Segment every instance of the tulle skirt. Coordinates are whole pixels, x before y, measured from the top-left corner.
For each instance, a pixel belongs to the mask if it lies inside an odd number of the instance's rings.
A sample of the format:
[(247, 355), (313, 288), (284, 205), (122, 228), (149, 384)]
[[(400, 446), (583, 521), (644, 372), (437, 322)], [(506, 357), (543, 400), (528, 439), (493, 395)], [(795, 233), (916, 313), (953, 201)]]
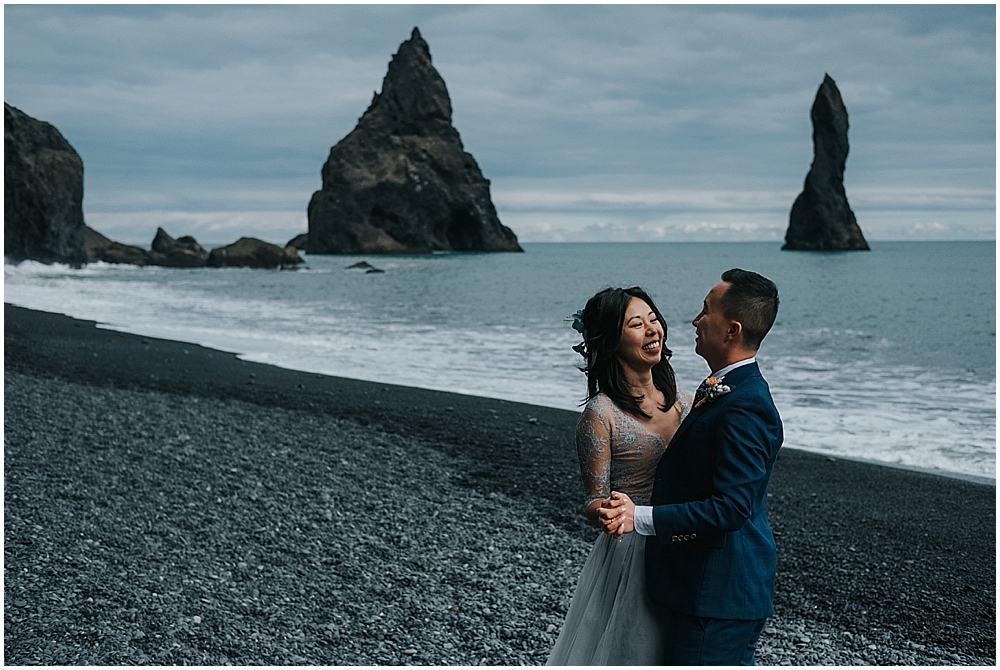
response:
[(564, 624), (546, 665), (660, 665), (663, 660), (663, 644), (669, 620), (669, 612), (650, 603), (645, 594), (645, 537), (633, 532), (618, 538), (603, 534), (596, 540), (583, 569)]

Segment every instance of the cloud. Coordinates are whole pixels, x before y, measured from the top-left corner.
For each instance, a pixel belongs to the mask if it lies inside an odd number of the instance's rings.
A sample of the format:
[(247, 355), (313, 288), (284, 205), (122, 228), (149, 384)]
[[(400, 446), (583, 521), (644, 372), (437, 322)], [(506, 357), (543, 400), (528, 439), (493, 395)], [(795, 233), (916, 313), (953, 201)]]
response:
[(961, 211), (961, 210), (988, 211), (995, 210), (996, 204), (994, 189), (953, 187), (913, 186), (871, 186), (852, 187), (849, 194), (852, 205), (868, 209), (899, 210), (924, 210), (931, 209)]
[(523, 242), (661, 242), (702, 241), (780, 241), (783, 237), (787, 222), (771, 216), (756, 214), (717, 213), (705, 218), (703, 213), (676, 213), (645, 216), (626, 213), (607, 214), (518, 212), (502, 216), (505, 223), (513, 228)]
[[(501, 213), (502, 220), (516, 232), (522, 242), (678, 242), (687, 241), (772, 242), (779, 243), (783, 241), (788, 222), (787, 213), (770, 215), (766, 213), (680, 213), (646, 217), (623, 214), (610, 215), (525, 212)], [(951, 212), (930, 212), (939, 219), (924, 219), (925, 211), (918, 215), (894, 212), (854, 210), (869, 242), (901, 240), (927, 241), (942, 240), (958, 240), (981, 241), (995, 239), (995, 215), (991, 212), (979, 212), (959, 218)]]
[[(790, 190), (672, 189), (633, 190), (626, 187), (618, 190), (606, 183), (603, 187), (570, 189), (554, 186), (535, 188), (493, 188), (493, 198), (497, 206), (509, 211), (551, 210), (656, 209), (712, 211), (788, 211), (801, 189)], [(994, 190), (953, 187), (919, 187), (884, 185), (870, 185), (850, 188), (849, 199), (852, 205), (868, 209), (906, 210), (910, 209), (995, 210), (995, 194)]]
[(729, 211), (779, 210), (787, 207), (796, 195), (790, 191), (780, 192), (722, 190), (703, 190), (673, 189), (636, 191), (620, 190), (610, 190), (606, 188), (597, 190), (563, 191), (542, 189), (507, 190), (495, 189), (493, 197), (497, 207), (510, 211), (530, 211), (534, 210), (551, 211), (602, 211), (610, 209), (696, 211), (716, 210)]
[[(635, 187), (628, 179), (603, 183), (562, 179), (533, 182), (515, 179), (509, 187), (502, 180), (494, 186), (493, 197), (502, 221), (513, 229), (523, 241), (719, 241), (758, 241), (783, 240), (790, 209), (801, 188), (786, 190), (762, 187), (754, 190)], [(871, 240), (914, 239), (928, 240), (941, 239), (987, 240), (995, 237), (995, 192), (990, 189), (869, 185), (847, 189), (850, 202), (865, 235)]]
[(210, 212), (147, 210), (140, 212), (90, 214), (87, 218), (87, 224), (111, 238), (124, 243), (149, 248), (153, 237), (152, 232), (144, 235), (144, 231), (154, 231), (160, 227), (173, 236), (193, 235), (207, 249), (229, 244), (244, 236), (254, 237), (283, 246), (292, 238), (307, 230), (305, 213), (281, 211), (271, 212), (220, 211)]
[[(418, 24), (452, 96), (455, 124), (492, 185), (501, 217), (534, 236), (542, 216), (587, 216), (558, 235), (631, 235), (636, 226), (586, 228), (618, 208), (646, 220), (674, 220), (638, 233), (772, 235), (771, 221), (783, 221), (812, 161), (810, 106), (825, 71), (838, 82), (851, 118), (846, 190), (868, 236), (912, 234), (896, 220), (938, 221), (956, 236), (983, 230), (984, 213), (995, 208), (995, 8), (985, 5), (948, 6), (416, 5), (9, 5), (5, 7), (5, 99), (29, 114), (54, 123), (85, 159), (87, 218), (133, 213), (138, 223), (168, 212), (281, 212), (302, 216), (330, 147), (351, 130), (381, 84), (389, 58)], [(741, 219), (763, 227), (733, 229)], [(673, 219), (681, 212), (692, 214), (682, 225)]]
[(236, 202), (243, 211), (297, 210), (304, 215), (310, 198), (321, 184), (317, 174), (308, 185), (294, 179), (218, 179), (206, 184), (196, 176), (159, 179), (135, 185), (131, 190), (115, 190), (113, 178), (106, 188), (90, 188), (94, 179), (86, 178), (85, 212), (122, 212), (187, 208), (197, 211), (229, 211)]

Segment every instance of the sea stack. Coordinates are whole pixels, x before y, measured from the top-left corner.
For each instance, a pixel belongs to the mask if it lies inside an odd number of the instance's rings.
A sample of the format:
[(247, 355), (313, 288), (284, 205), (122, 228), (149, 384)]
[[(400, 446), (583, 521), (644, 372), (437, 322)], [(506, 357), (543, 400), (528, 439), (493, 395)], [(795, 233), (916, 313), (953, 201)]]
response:
[(830, 251), (870, 250), (849, 204), (844, 187), (843, 179), (849, 147), (848, 140), (848, 115), (840, 93), (833, 79), (826, 73), (810, 112), (813, 125), (814, 160), (805, 180), (804, 189), (793, 204), (783, 250)]
[(452, 124), (452, 109), (445, 82), (433, 66), (427, 44), (415, 27), (409, 40), (403, 42), (390, 63), (382, 87), (354, 129), (332, 148), (322, 171), (322, 188), (313, 195), (308, 208), (308, 234), (305, 251), (310, 254), (360, 254), (427, 253), (434, 251), (522, 251), (514, 232), (500, 223), (490, 196), (489, 181), (484, 178), (473, 156), (465, 152), (458, 132)]
[(36, 119), (5, 103), (5, 191), (4, 256), (13, 261), (34, 260), (46, 263), (58, 262), (79, 265), (88, 260), (84, 240), (83, 193), (83, 160), (59, 131), (49, 123)]

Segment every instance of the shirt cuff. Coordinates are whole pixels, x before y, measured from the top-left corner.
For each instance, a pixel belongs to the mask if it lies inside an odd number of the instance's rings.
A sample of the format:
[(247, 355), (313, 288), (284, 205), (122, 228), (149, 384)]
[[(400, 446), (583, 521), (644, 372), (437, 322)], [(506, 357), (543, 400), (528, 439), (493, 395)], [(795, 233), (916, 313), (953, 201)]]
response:
[(640, 506), (636, 505), (634, 512), (634, 527), (636, 532), (644, 536), (655, 536), (656, 532), (653, 520), (653, 506)]

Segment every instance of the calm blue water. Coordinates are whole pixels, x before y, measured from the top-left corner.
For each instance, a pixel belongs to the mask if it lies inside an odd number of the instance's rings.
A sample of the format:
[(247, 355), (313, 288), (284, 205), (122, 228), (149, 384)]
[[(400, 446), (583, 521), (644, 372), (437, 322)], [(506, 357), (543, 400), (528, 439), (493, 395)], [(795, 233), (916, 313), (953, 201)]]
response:
[[(450, 254), (398, 257), (309, 256), (308, 269), (292, 272), (239, 270), (139, 268), (98, 264), (80, 270), (30, 263), (5, 267), (5, 302), (99, 321), (112, 329), (191, 342), (242, 354), (245, 359), (296, 369), (576, 409), (585, 391), (585, 378), (576, 368), (583, 360), (570, 349), (579, 339), (564, 320), (598, 290), (609, 285), (641, 285), (653, 295), (669, 324), (668, 340), (681, 386), (693, 390), (709, 370), (693, 352), (693, 319), (704, 296), (725, 269), (736, 266), (761, 272), (776, 282), (782, 299), (778, 318), (758, 357), (785, 423), (786, 445), (825, 453), (995, 478), (996, 442), (995, 244), (972, 243), (877, 243), (872, 253), (783, 253), (773, 243), (593, 244), (527, 244), (525, 254)], [(344, 268), (363, 258), (386, 270), (385, 274), (369, 274)]]

